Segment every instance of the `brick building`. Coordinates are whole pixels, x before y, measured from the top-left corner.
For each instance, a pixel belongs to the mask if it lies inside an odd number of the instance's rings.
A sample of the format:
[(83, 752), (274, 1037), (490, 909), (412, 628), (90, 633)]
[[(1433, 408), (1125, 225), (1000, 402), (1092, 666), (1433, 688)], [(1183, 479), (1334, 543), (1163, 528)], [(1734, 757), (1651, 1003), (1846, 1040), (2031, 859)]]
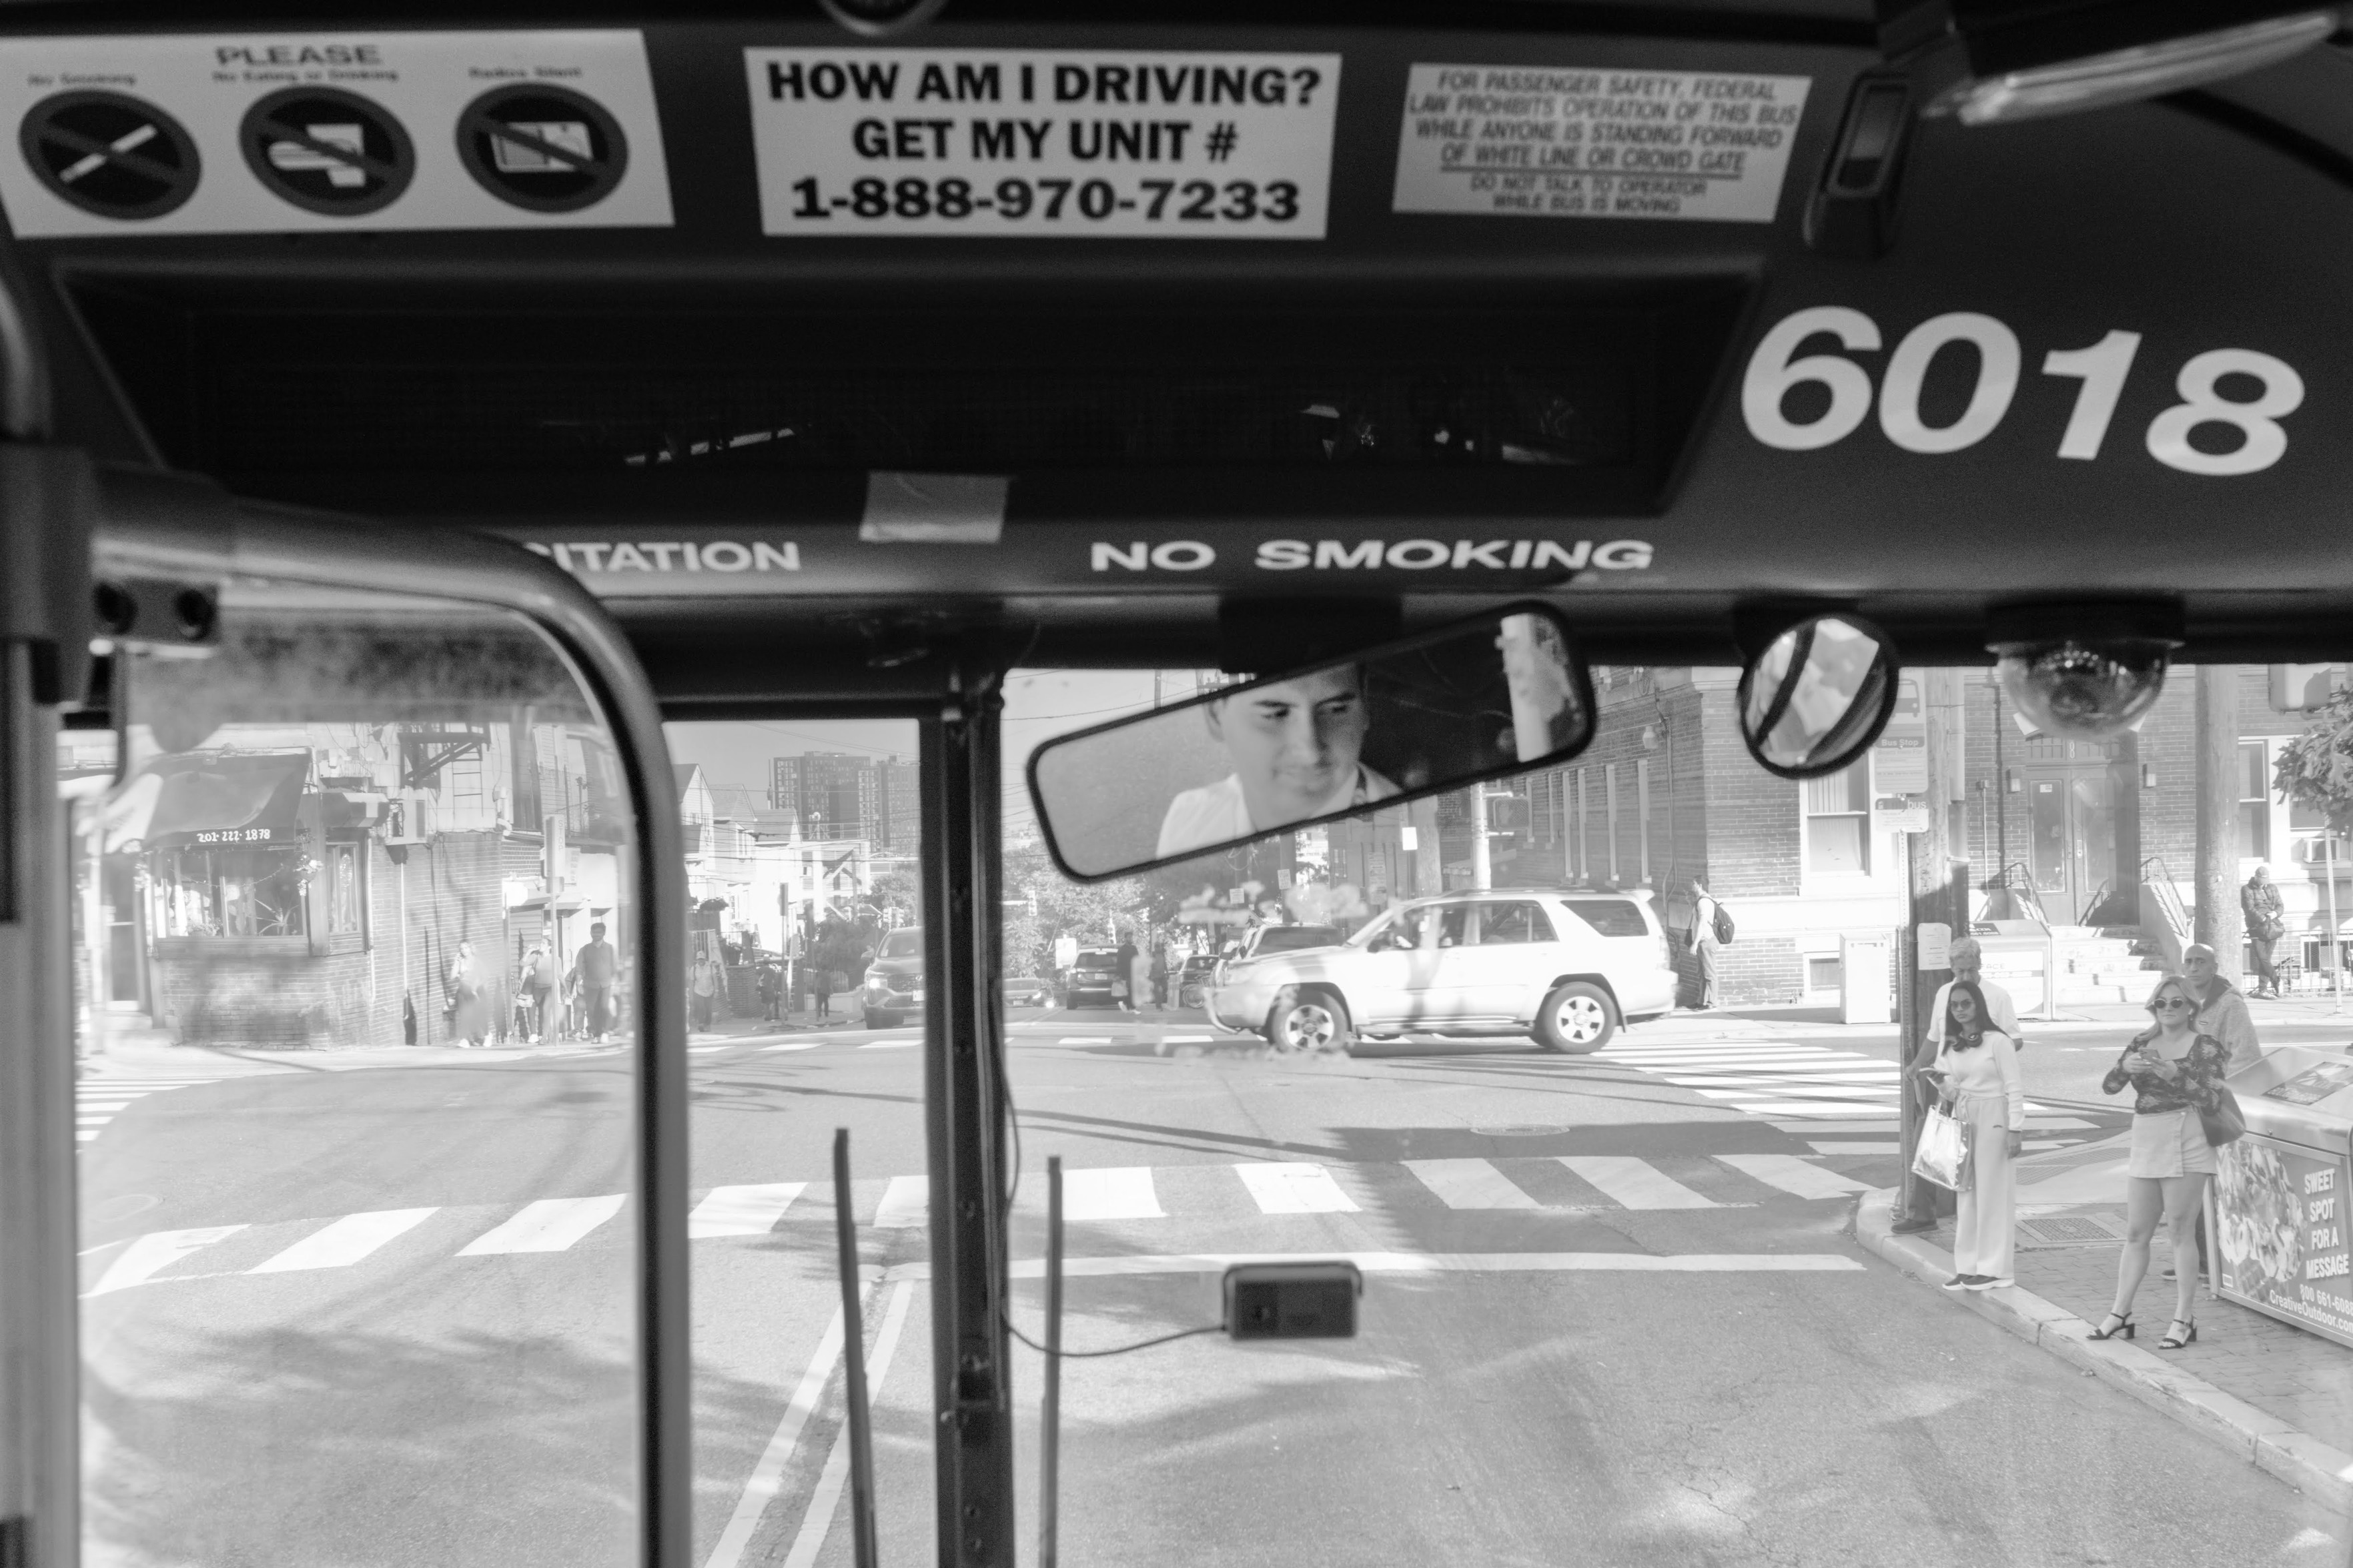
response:
[[(1723, 1000), (1733, 1003), (1835, 1002), (1841, 936), (1885, 933), (1901, 922), (1907, 900), (1905, 837), (1873, 820), (1874, 759), (1828, 778), (1797, 783), (1766, 773), (1746, 752), (1734, 710), (1738, 672), (1724, 668), (1614, 668), (1594, 671), (1601, 719), (1594, 743), (1572, 763), (1497, 785), (1514, 798), (1491, 807), (1493, 885), (1586, 882), (1651, 889), (1668, 926), (1681, 937), (1689, 925), (1691, 879), (1702, 879), (1736, 916), (1738, 938), (1722, 955)], [(2179, 669), (2138, 731), (2101, 742), (2063, 742), (2031, 732), (1995, 686), (1990, 669), (1968, 669), (1961, 681), (1967, 849), (1974, 885), (2001, 877), (2033, 892), (2052, 924), (2135, 936), (2163, 913), (2141, 896), (2144, 880), (2170, 886), (2185, 906), (2195, 903), (2194, 679)], [(2306, 716), (2273, 708), (2263, 668), (2238, 668), (2240, 881), (2265, 863), (2283, 889), (2291, 935), (2280, 955), (2318, 964), (2327, 923), (2318, 821), (2271, 795), (2270, 777), (2280, 746), (2306, 728)], [(1469, 885), (1470, 809), (1460, 794), (1441, 799), (1439, 816), (1447, 886)], [(2353, 887), (2340, 846), (2336, 893), (2340, 919), (2353, 916)]]

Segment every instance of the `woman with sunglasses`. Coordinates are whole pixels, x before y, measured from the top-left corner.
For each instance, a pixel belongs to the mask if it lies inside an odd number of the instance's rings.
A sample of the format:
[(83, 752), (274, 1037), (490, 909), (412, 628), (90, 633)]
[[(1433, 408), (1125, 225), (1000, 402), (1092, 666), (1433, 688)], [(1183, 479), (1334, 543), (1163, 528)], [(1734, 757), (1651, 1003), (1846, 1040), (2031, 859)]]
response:
[[(2166, 1220), (2176, 1260), (2194, 1258), (2194, 1231), (2202, 1205), (2205, 1186), (2217, 1163), (2198, 1111), (2218, 1104), (2216, 1089), (2226, 1069), (2228, 1052), (2220, 1042), (2193, 1029), (2198, 1003), (2185, 979), (2169, 975), (2158, 984), (2147, 1003), (2157, 1026), (2133, 1039), (2103, 1081), (2104, 1092), (2114, 1096), (2130, 1083), (2137, 1091), (2128, 1167), (2127, 1237), (2120, 1257), (2116, 1302), (2091, 1338), (2136, 1337), (2130, 1309), (2149, 1262), (2150, 1244), (2161, 1214)], [(2177, 1349), (2195, 1341), (2194, 1300), (2198, 1270), (2182, 1266), (2177, 1269), (2175, 1316), (2158, 1348)]]
[(1926, 1069), (1968, 1131), (1969, 1141), (1969, 1177), (1958, 1193), (1954, 1242), (1955, 1277), (1945, 1283), (1946, 1289), (1986, 1290), (2013, 1286), (2015, 1205), (2013, 1162), (2023, 1148), (2024, 1090), (2014, 1043), (1993, 1022), (1982, 991), (1973, 980), (1956, 980), (1947, 989), (1945, 1018), (1933, 1067)]

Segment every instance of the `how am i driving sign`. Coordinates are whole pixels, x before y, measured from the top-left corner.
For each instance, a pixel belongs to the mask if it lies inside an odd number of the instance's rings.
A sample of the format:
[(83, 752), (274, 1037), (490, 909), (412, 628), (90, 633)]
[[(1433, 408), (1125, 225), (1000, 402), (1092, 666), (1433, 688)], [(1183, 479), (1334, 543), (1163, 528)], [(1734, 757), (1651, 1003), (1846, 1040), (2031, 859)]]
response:
[(745, 53), (765, 234), (817, 237), (933, 236), (1319, 239), (1324, 236), (1340, 56), (1135, 51), (748, 48)]

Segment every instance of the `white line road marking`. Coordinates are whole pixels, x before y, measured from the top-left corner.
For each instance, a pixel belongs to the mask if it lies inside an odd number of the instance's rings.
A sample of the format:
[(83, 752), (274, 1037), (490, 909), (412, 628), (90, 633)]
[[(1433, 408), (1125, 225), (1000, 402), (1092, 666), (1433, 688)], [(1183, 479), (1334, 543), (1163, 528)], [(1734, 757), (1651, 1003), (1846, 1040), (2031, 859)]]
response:
[(1765, 1153), (1757, 1154), (1725, 1154), (1715, 1156), (1718, 1161), (1762, 1183), (1806, 1199), (1841, 1198), (1854, 1193), (1873, 1190), (1871, 1184), (1846, 1177), (1791, 1155)]
[(359, 1213), (343, 1216), (248, 1271), (255, 1274), (349, 1267), (439, 1211), (435, 1207)]
[(808, 1418), (817, 1406), (844, 1345), (845, 1314), (838, 1306), (815, 1353), (787, 1405), (785, 1415), (752, 1473), (727, 1524), (704, 1568), (736, 1568), (766, 1508), (777, 1493), (786, 1465)]
[(689, 1239), (734, 1236), (767, 1234), (807, 1184), (797, 1183), (723, 1186), (713, 1188), (689, 1215)]
[(806, 1040), (760, 1047), (762, 1053), (806, 1051), (818, 1048), (822, 1046), (836, 1043), (831, 1040)]
[(1829, 1155), (1868, 1154), (1889, 1154), (1900, 1152), (1900, 1142), (1890, 1141), (1810, 1141), (1810, 1145), (1819, 1154)]
[(1407, 1160), (1406, 1166), (1450, 1208), (1470, 1210), (1535, 1209), (1542, 1206), (1486, 1159)]
[[(1167, 1216), (1158, 1202), (1150, 1167), (1071, 1170), (1064, 1173), (1063, 1215), (1066, 1221), (1163, 1218)], [(1042, 1194), (1045, 1187), (1041, 1182), (1037, 1190)]]
[(1895, 1107), (1883, 1100), (1862, 1102), (1836, 1102), (1791, 1099), (1766, 1100), (1744, 1100), (1735, 1099), (1729, 1108), (1747, 1112), (1785, 1117), (1801, 1116), (1812, 1119), (1849, 1117), (1883, 1117)]
[[(846, 1419), (828, 1457), (800, 1528), (785, 1560), (785, 1568), (813, 1568), (830, 1527), (849, 1472), (849, 1430)], [(878, 1400), (902, 1327), (913, 1291), (913, 1284), (901, 1282), (885, 1313), (868, 1373), (870, 1398)]]
[(1868, 1100), (1883, 1111), (1894, 1103), (1896, 1086), (1893, 1082), (1883, 1087), (1840, 1084), (1793, 1084), (1778, 1085), (1761, 1082), (1742, 1083), (1737, 1079), (1725, 1081), (1741, 1085), (1731, 1089), (1695, 1089), (1694, 1092), (1708, 1099), (1745, 1100), (1762, 1095), (1783, 1095), (1792, 1098), (1810, 1097), (1822, 1100)]
[(1111, 1037), (1063, 1037), (1057, 1043), (1067, 1045), (1086, 1044), (1112, 1044)]
[(626, 1194), (585, 1198), (540, 1200), (526, 1205), (521, 1212), (459, 1251), (458, 1256), (480, 1256), (525, 1252), (554, 1252), (565, 1250), (617, 1214), (626, 1200)]
[(1562, 1156), (1559, 1163), (1624, 1206), (1634, 1209), (1675, 1209), (1716, 1207), (1721, 1205), (1677, 1182), (1641, 1159), (1621, 1156)]
[(862, 1050), (874, 1050), (912, 1048), (923, 1043), (918, 1037), (899, 1039), (877, 1039), (863, 1044), (856, 1048)]
[(1358, 1212), (1358, 1205), (1345, 1194), (1324, 1166), (1307, 1163), (1250, 1163), (1233, 1166), (1263, 1214)]
[[(1366, 1273), (1546, 1272), (1580, 1270), (1644, 1272), (1732, 1272), (1757, 1271), (1863, 1272), (1861, 1260), (1835, 1254), (1651, 1254), (1630, 1252), (1440, 1254), (1382, 1252), (1286, 1254), (1214, 1254), (1065, 1258), (1067, 1277), (1106, 1277), (1177, 1273), (1219, 1273), (1237, 1264), (1346, 1260)], [(1012, 1279), (1043, 1279), (1043, 1258), (1013, 1261), (1009, 1273)], [(893, 1279), (916, 1279), (929, 1278), (928, 1263), (913, 1263), (891, 1270)]]
[(875, 1228), (913, 1228), (924, 1226), (928, 1222), (929, 1181), (927, 1175), (901, 1175), (891, 1179), (872, 1223)]
[(161, 1270), (248, 1227), (243, 1225), (226, 1226), (151, 1233), (138, 1237), (117, 1258), (87, 1295), (93, 1297), (143, 1283)]
[(689, 1054), (705, 1054), (736, 1048), (731, 1045), (723, 1044), (719, 1045), (690, 1046), (687, 1048)]

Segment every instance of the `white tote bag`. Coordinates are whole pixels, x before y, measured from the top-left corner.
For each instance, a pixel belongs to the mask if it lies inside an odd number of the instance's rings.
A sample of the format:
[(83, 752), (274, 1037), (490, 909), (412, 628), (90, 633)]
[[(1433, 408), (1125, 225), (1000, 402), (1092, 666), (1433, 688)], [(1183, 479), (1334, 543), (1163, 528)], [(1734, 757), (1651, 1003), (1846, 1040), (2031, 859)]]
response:
[(1929, 1109), (1918, 1140), (1912, 1166), (1914, 1173), (1942, 1187), (1957, 1192), (1969, 1177), (1969, 1142), (1967, 1128), (1940, 1103)]

